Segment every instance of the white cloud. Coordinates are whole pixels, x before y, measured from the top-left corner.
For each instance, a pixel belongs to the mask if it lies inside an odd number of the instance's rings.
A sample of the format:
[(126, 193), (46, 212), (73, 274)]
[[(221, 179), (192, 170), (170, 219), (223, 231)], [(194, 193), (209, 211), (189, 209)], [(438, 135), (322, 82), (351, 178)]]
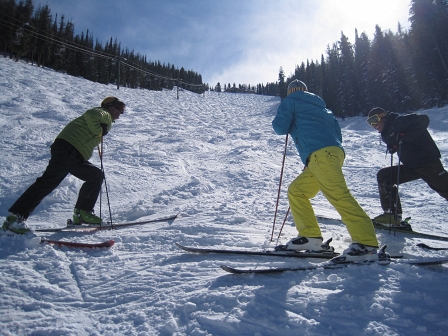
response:
[(116, 0), (109, 2), (85, 0), (72, 1), (48, 0), (35, 0), (36, 4), (49, 4), (53, 14), (65, 14), (67, 19), (73, 20), (77, 33), (88, 30), (104, 43), (115, 36), (121, 46), (147, 56), (147, 60), (170, 64), (200, 73), (204, 82), (214, 86), (217, 82), (226, 83), (256, 84), (277, 81), (279, 66), (283, 66), (286, 75), (292, 73), (297, 65), (308, 60), (320, 61), (321, 55), (325, 54), (327, 46), (340, 40), (342, 30), (353, 44), (356, 27), (359, 33), (365, 32), (372, 40), (376, 23), (384, 30), (390, 29), (396, 33), (398, 21), (407, 29), (410, 0), (227, 0), (221, 1), (199, 0), (172, 0), (163, 2), (155, 0), (129, 0), (125, 2)]
[(384, 30), (397, 31), (399, 21), (405, 28), (409, 27), (408, 19), (409, 15), (409, 0), (378, 0), (374, 1), (366, 0), (314, 0), (310, 1), (282, 1), (274, 3), (269, 3), (262, 2), (262, 6), (257, 7), (250, 17), (245, 44), (245, 51), (241, 60), (225, 69), (214, 71), (203, 79), (211, 85), (215, 85), (218, 81), (222, 83), (248, 83), (253, 84), (277, 81), (279, 67), (282, 66), (287, 76), (294, 72), (295, 66), (307, 61), (320, 61), (321, 55), (326, 53), (327, 46), (340, 41), (341, 31), (348, 37), (350, 42), (354, 43), (356, 28), (360, 35), (363, 31), (372, 39), (377, 24)]

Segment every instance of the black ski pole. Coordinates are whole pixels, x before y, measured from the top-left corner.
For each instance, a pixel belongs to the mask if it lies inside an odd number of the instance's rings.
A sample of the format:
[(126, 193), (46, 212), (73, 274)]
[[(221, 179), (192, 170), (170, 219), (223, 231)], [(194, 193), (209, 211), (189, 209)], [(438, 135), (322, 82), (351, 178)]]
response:
[(280, 196), (282, 181), (285, 163), (286, 153), (287, 152), (288, 136), (290, 134), (286, 134), (285, 145), (282, 163), (279, 185), (275, 211), (274, 217), (272, 230), (271, 237), (271, 243), (273, 240), (274, 232), (276, 221)]
[(278, 242), (280, 238), (284, 225), (288, 217), (290, 211), (290, 207), (289, 206), (287, 211), (281, 227), (278, 235), (276, 245), (278, 245)]
[[(102, 192), (103, 194), (102, 186), (101, 186), (99, 198), (100, 198), (99, 207), (100, 218), (102, 219)], [(103, 172), (102, 163), (102, 154), (100, 148), (100, 146), (97, 146), (98, 154), (100, 159), (101, 165), (102, 178), (104, 176)], [(101, 184), (103, 183), (103, 180), (102, 179)], [(100, 228), (102, 224), (100, 222)], [(102, 223), (102, 220), (101, 221)]]
[(397, 206), (398, 208), (399, 195), (398, 195), (400, 180), (400, 165), (401, 167), (400, 161), (401, 149), (402, 141), (400, 138), (398, 146), (398, 151), (397, 153), (398, 159), (397, 176), (395, 201), (394, 214), (394, 219), (395, 221), (398, 220), (398, 211)]
[(102, 175), (104, 182), (106, 193), (107, 202), (108, 206), (109, 213), (110, 223), (111, 228), (113, 229), (113, 224), (111, 212), (110, 202), (107, 184), (104, 168), (103, 161), (102, 156), (103, 158), (103, 137), (101, 140), (101, 141), (100, 162)]
[[(394, 207), (393, 198), (394, 183), (393, 166), (393, 153), (389, 153), (391, 154), (390, 173), (390, 181), (389, 200), (389, 208), (391, 214)], [(389, 214), (389, 222), (390, 226), (392, 224), (391, 220), (391, 216)]]
[[(391, 156), (390, 173), (390, 179), (389, 198), (389, 231), (388, 229), (389, 234), (391, 233), (392, 229), (392, 217), (391, 219), (392, 212), (392, 208), (396, 208), (394, 206), (393, 197), (394, 183), (393, 164), (393, 153), (390, 152)], [(396, 232), (394, 229), (394, 236)]]

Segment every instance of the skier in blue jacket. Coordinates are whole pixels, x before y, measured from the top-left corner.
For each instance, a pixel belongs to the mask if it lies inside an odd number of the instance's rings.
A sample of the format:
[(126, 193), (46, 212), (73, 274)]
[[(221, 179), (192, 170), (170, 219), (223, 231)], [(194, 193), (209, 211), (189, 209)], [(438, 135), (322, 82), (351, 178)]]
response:
[(342, 220), (346, 225), (352, 240), (350, 246), (344, 251), (343, 256), (348, 260), (378, 260), (378, 243), (371, 219), (360, 206), (348, 189), (342, 170), (345, 155), (342, 145), (342, 139), (341, 130), (337, 120), (320, 97), (307, 91), (305, 83), (295, 80), (288, 85), (288, 95), (281, 103), (272, 124), (274, 130), (278, 135), (290, 134), (294, 142), (305, 167), (303, 171), (290, 185), (288, 189), (288, 197), (291, 210), (299, 236), (292, 239), (286, 244), (286, 249), (298, 251), (302, 250), (321, 251), (327, 247), (322, 246), (323, 238), (310, 201), (320, 190), (341, 216)]

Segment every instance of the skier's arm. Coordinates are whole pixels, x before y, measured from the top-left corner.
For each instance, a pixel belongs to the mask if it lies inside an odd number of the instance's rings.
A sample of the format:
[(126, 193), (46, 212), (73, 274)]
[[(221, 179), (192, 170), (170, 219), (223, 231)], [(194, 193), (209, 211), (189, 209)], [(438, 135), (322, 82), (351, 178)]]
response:
[(106, 111), (99, 109), (92, 109), (87, 111), (83, 115), (85, 119), (90, 132), (96, 136), (101, 137), (103, 134), (103, 128), (105, 127), (100, 124), (105, 124), (107, 128), (107, 131), (109, 131), (111, 127), (112, 121), (110, 114)]
[(288, 134), (293, 118), (293, 106), (289, 106), (293, 104), (289, 99), (285, 99), (280, 105), (277, 111), (276, 116), (272, 122), (272, 126), (275, 132), (280, 135)]
[(338, 137), (338, 139), (342, 144), (342, 134), (340, 126), (338, 121), (335, 117), (334, 121), (334, 125), (336, 133)]
[(395, 119), (393, 126), (393, 130), (391, 134), (390, 133), (391, 138), (396, 137), (404, 142), (411, 142), (419, 137), (426, 131), (429, 124), (429, 118), (427, 115), (417, 114), (410, 114), (408, 115), (400, 116)]

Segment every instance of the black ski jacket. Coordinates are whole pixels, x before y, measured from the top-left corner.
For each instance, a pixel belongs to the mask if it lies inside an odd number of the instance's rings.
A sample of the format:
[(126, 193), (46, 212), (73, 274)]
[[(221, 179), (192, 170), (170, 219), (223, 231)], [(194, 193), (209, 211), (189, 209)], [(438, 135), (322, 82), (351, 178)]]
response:
[[(428, 163), (436, 162), (440, 159), (441, 155), (437, 146), (428, 131), (429, 119), (428, 115), (416, 114), (399, 115), (395, 113), (389, 113), (385, 119), (385, 125), (381, 135), (382, 139), (387, 145), (389, 152), (398, 154), (402, 164), (411, 168), (415, 168), (423, 166)], [(399, 150), (399, 141), (401, 140), (401, 150)]]

